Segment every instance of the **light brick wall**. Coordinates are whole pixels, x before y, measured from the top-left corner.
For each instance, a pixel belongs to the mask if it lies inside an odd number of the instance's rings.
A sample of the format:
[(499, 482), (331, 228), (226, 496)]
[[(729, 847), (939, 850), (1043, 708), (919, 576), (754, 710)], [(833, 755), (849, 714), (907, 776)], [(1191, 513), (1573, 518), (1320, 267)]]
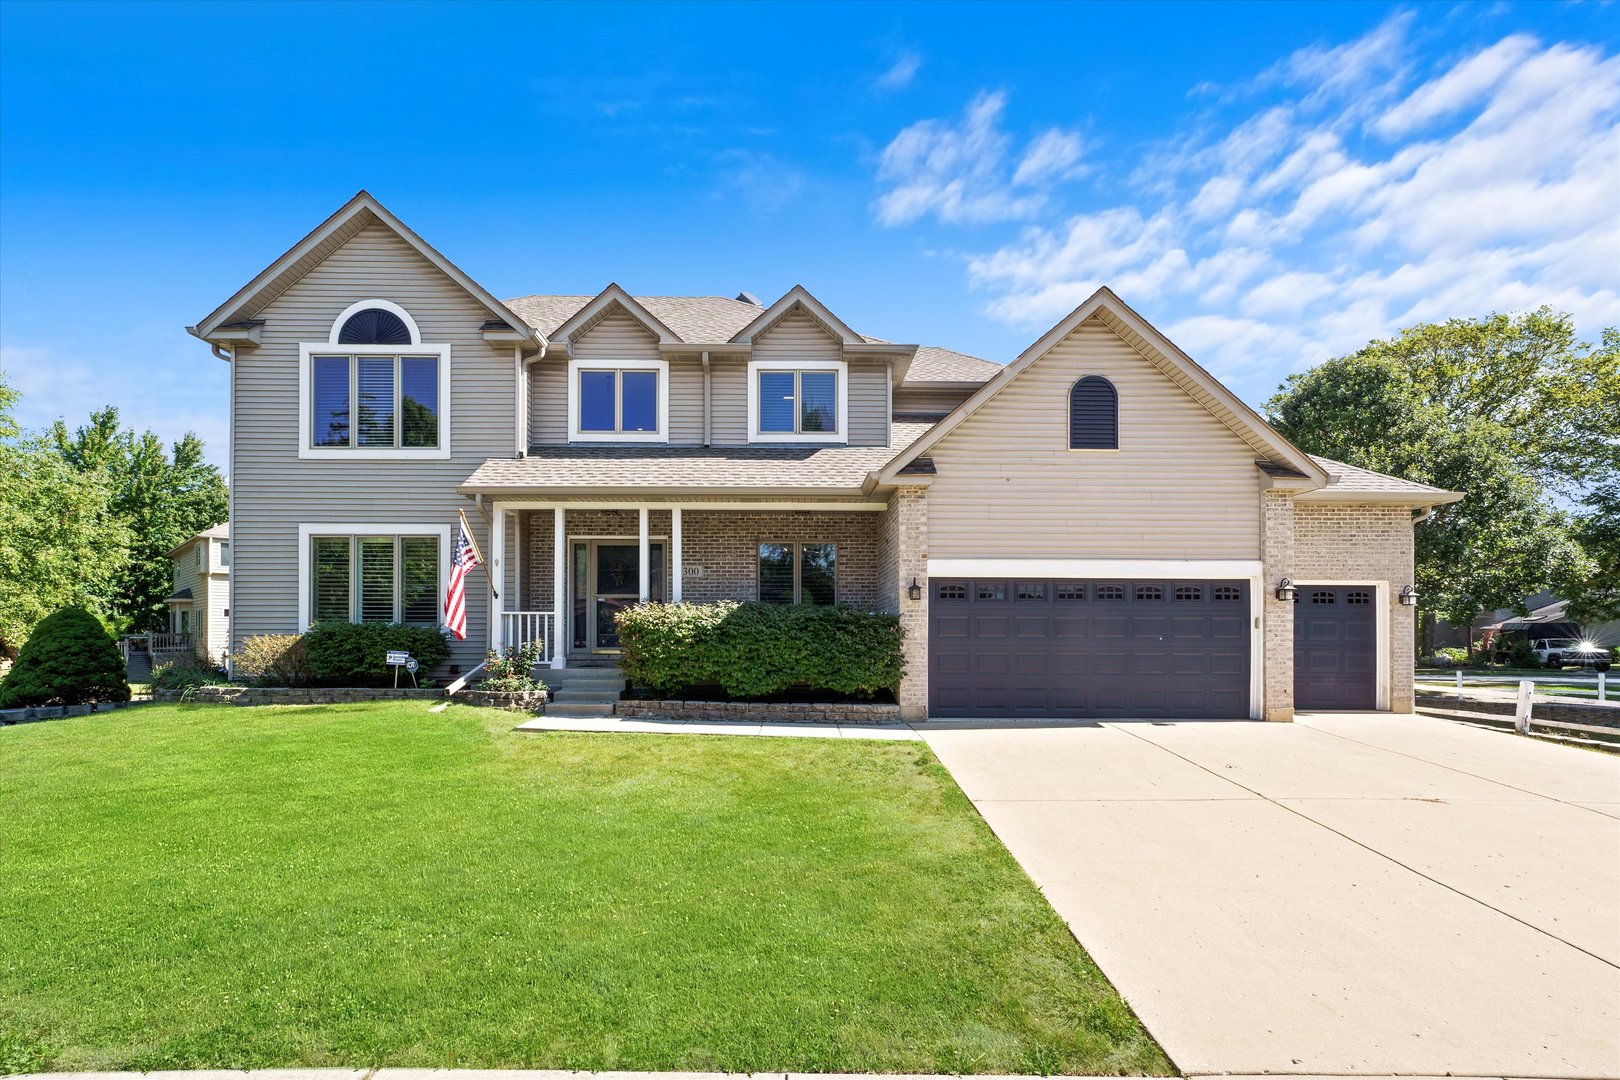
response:
[(1291, 493), (1268, 491), (1262, 494), (1262, 579), (1260, 586), (1263, 592), (1262, 621), (1263, 655), (1262, 659), (1263, 719), (1270, 721), (1290, 721), (1294, 713), (1293, 617), (1294, 604), (1276, 599), (1276, 588), (1283, 578), (1294, 576), (1295, 507)]
[[(1297, 581), (1374, 581), (1384, 584), (1390, 642), (1387, 660), (1390, 682), (1390, 709), (1396, 712), (1412, 712), (1415, 609), (1399, 605), (1398, 593), (1413, 580), (1414, 568), (1413, 522), (1408, 506), (1351, 505), (1298, 503), (1293, 510), (1293, 578)], [(1293, 650), (1290, 624), (1289, 653)], [(1268, 633), (1268, 660), (1271, 649)]]
[[(904, 635), (905, 669), (898, 696), (902, 719), (925, 720), (928, 706), (928, 634), (927, 537), (928, 522), (927, 488), (922, 486), (900, 487), (881, 516), (880, 577), (884, 590), (894, 599), (883, 610), (898, 611)], [(914, 579), (924, 584), (923, 599), (913, 601), (909, 596), (909, 586)]]
[[(750, 600), (758, 599), (758, 545), (762, 542), (837, 544), (836, 599), (841, 603), (875, 610), (883, 606), (879, 585), (879, 512), (685, 510), (683, 514), (683, 599), (690, 602), (710, 602), (723, 599)], [(522, 602), (525, 610), (551, 611), (553, 591), (553, 512), (537, 511), (525, 514)], [(568, 537), (638, 536), (639, 525), (637, 510), (568, 511), (566, 522)], [(671, 536), (670, 511), (656, 510), (649, 512), (649, 533), (657, 538)]]

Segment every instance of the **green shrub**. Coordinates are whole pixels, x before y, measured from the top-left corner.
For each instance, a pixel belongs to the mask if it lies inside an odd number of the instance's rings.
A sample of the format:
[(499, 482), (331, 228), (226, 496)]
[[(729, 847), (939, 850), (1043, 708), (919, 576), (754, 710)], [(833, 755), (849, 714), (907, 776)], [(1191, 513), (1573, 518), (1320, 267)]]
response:
[(193, 654), (157, 666), (152, 671), (151, 685), (154, 690), (184, 690), (206, 685), (224, 684), (228, 681), (223, 671), (204, 657)]
[(776, 605), (725, 601), (712, 604), (643, 604), (624, 610), (617, 617), (622, 669), (629, 682), (665, 694), (695, 686), (718, 686), (731, 698), (763, 698), (798, 689), (867, 697), (897, 689), (904, 667), (899, 616), (861, 611), (842, 606)]
[(542, 645), (537, 642), (531, 642), (519, 647), (508, 647), (503, 651), (487, 650), (483, 678), (478, 685), (478, 689), (495, 692), (529, 693), (547, 689), (545, 682), (534, 677), (533, 672), (542, 657)]
[(440, 628), (375, 623), (326, 622), (315, 625), (303, 636), (314, 680), (321, 684), (335, 686), (384, 686), (393, 684), (394, 672), (385, 662), (389, 650), (405, 650), (419, 662), (421, 673), (431, 672), (449, 658), (449, 644)]
[(1540, 659), (1536, 656), (1528, 639), (1516, 638), (1508, 644), (1505, 650), (1506, 654), (1506, 664), (1511, 667), (1518, 668), (1537, 668), (1541, 666)]
[(233, 657), (233, 669), (237, 675), (257, 685), (294, 687), (307, 685), (313, 679), (308, 651), (301, 635), (260, 635), (244, 638)]
[(1455, 667), (1463, 666), (1469, 662), (1469, 653), (1467, 649), (1458, 647), (1443, 647), (1435, 650), (1433, 658), (1436, 664)]
[(0, 709), (52, 704), (79, 704), (96, 701), (129, 701), (131, 694), (127, 681), (127, 667), (118, 646), (94, 616), (81, 607), (68, 607), (49, 615), (36, 624), (0, 687)]

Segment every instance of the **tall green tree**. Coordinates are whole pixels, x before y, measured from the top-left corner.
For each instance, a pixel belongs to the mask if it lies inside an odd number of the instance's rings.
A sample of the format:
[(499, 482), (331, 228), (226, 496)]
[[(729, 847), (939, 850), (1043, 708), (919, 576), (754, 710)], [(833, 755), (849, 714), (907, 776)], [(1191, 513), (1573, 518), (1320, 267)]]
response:
[(1500, 315), (1417, 326), (1289, 378), (1265, 407), (1272, 423), (1307, 452), (1468, 494), (1462, 502), (1440, 507), (1416, 527), (1417, 586), (1428, 610), (1456, 624), (1468, 624), (1479, 611), (1518, 606), (1529, 592), (1576, 578), (1589, 561), (1580, 544), (1579, 520), (1559, 503), (1620, 475), (1620, 334), (1608, 330), (1598, 348), (1577, 341), (1570, 317), (1545, 308), (1519, 316)]
[(0, 655), (15, 656), (34, 625), (49, 614), (69, 606), (83, 606), (106, 621), (117, 623), (119, 614), (113, 603), (116, 576), (128, 559), (131, 532), (113, 507), (113, 482), (104, 468), (76, 469), (40, 439), (23, 437), (12, 411), (19, 395), (0, 381)]
[(1567, 614), (1575, 622), (1589, 624), (1620, 620), (1620, 479), (1603, 485), (1588, 493), (1582, 501), (1586, 511), (1577, 520), (1574, 532), (1586, 555), (1585, 560), (1561, 580), (1554, 583), (1557, 593), (1568, 601)]
[(111, 510), (127, 524), (131, 537), (128, 555), (115, 576), (112, 606), (135, 630), (161, 629), (166, 621), (163, 602), (172, 588), (172, 565), (167, 554), (195, 533), (227, 520), (228, 490), (217, 468), (205, 462), (203, 443), (190, 432), (166, 449), (156, 434), (122, 428), (116, 407), (110, 406), (91, 415), (90, 422), (70, 434), (63, 422), (57, 421), (46, 437), (63, 463), (85, 475), (102, 474), (111, 479)]

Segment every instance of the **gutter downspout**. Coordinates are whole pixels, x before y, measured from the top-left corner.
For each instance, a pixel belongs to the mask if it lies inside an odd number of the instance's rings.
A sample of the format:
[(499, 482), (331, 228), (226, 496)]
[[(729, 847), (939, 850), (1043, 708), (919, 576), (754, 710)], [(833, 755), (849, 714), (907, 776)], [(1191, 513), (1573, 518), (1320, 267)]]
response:
[(514, 361), (515, 457), (520, 459), (524, 457), (526, 447), (525, 430), (528, 412), (527, 389), (522, 353), (522, 344), (517, 342), (514, 346)]
[(711, 444), (712, 371), (710, 364), (710, 353), (707, 349), (701, 352), (704, 382), (703, 433), (703, 447), (708, 448)]
[(517, 346), (517, 353), (520, 388), (520, 407), (516, 423), (518, 430), (516, 438), (518, 459), (525, 457), (528, 443), (528, 429), (532, 405), (528, 373), (529, 366), (545, 358), (550, 343), (543, 340), (536, 355), (525, 360), (522, 356), (521, 345)]

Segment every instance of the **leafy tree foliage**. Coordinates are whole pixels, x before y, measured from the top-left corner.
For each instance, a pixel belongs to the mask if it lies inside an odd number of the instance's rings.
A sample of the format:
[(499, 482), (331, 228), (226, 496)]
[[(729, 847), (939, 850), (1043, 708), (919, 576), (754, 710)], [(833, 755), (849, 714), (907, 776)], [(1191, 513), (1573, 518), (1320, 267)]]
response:
[(1581, 525), (1556, 502), (1620, 475), (1620, 331), (1608, 330), (1599, 348), (1577, 342), (1569, 316), (1545, 308), (1520, 316), (1499, 315), (1418, 326), (1290, 378), (1265, 407), (1274, 426), (1310, 453), (1468, 494), (1462, 502), (1437, 508), (1416, 530), (1417, 583), (1426, 607), (1451, 622), (1466, 624), (1481, 610), (1519, 606), (1524, 596), (1553, 583), (1574, 579), (1589, 562), (1580, 547)]
[(1555, 584), (1557, 592), (1568, 601), (1567, 614), (1575, 622), (1589, 624), (1620, 619), (1620, 479), (1594, 489), (1582, 500), (1588, 512), (1576, 522), (1575, 535), (1588, 557), (1574, 572)]
[(158, 436), (149, 431), (138, 434), (120, 425), (117, 408), (111, 406), (92, 414), (90, 422), (70, 434), (59, 420), (45, 437), (62, 460), (83, 475), (102, 475), (110, 480), (112, 512), (127, 524), (130, 534), (130, 551), (114, 575), (112, 609), (136, 630), (162, 629), (166, 618), (163, 602), (171, 592), (173, 572), (168, 553), (196, 533), (227, 520), (228, 491), (217, 468), (205, 462), (203, 443), (190, 432), (166, 450)]
[(113, 484), (104, 469), (73, 469), (50, 447), (22, 436), (11, 412), (18, 395), (0, 382), (0, 655), (15, 656), (34, 625), (54, 610), (78, 605), (105, 619), (114, 617), (115, 575), (126, 559), (131, 539), (129, 529), (112, 507)]
[(46, 617), (34, 628), (8, 675), (0, 683), (0, 709), (51, 704), (79, 704), (95, 701), (129, 701), (131, 694), (125, 675), (125, 665), (118, 647), (94, 615), (80, 607), (68, 607)]

